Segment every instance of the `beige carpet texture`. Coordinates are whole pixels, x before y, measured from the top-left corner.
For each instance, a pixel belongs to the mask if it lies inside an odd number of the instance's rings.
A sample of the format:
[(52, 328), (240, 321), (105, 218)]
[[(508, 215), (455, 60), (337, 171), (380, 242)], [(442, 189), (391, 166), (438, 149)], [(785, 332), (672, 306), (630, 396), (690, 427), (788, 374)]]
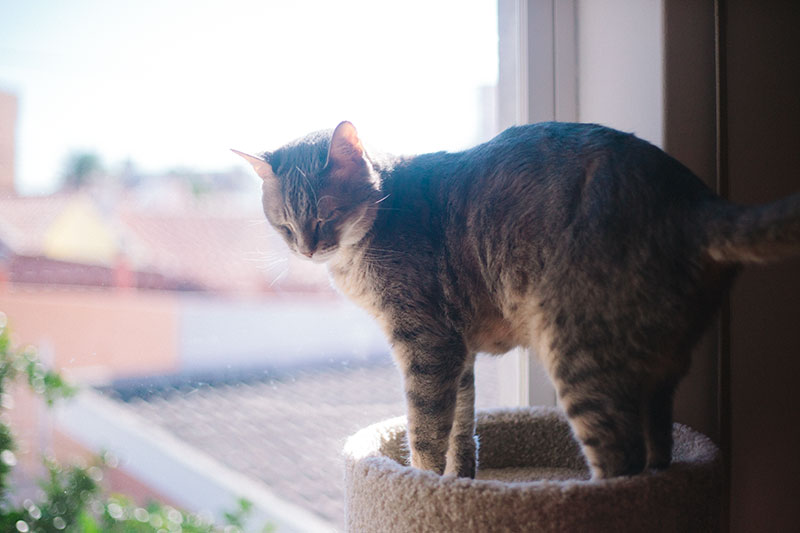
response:
[(355, 533), (422, 532), (691, 532), (718, 531), (722, 490), (722, 461), (718, 449), (707, 437), (680, 424), (674, 424), (673, 463), (668, 470), (599, 481), (591, 480), (578, 446), (561, 411), (555, 408), (533, 407), (529, 408), (483, 411), (477, 417), (477, 432), (480, 442), (478, 475), (475, 480), (436, 475), (407, 467), (404, 418), (395, 418), (365, 428), (349, 438), (345, 446), (346, 518), (347, 531)]

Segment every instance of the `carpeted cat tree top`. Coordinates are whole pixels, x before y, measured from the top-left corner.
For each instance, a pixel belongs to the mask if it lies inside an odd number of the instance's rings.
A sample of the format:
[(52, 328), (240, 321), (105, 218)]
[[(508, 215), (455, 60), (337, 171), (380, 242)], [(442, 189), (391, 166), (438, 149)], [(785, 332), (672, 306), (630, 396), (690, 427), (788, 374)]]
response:
[(344, 451), (346, 466), (346, 525), (349, 532), (514, 532), (527, 531), (560, 532), (609, 531), (613, 532), (714, 531), (718, 530), (722, 488), (722, 466), (719, 451), (708, 438), (680, 424), (674, 424), (673, 463), (668, 470), (606, 480), (591, 481), (582, 455), (561, 412), (557, 408), (536, 407), (522, 409), (486, 411), (478, 414), (477, 431), (480, 439), (479, 470), (476, 480), (443, 476), (406, 467), (405, 418), (392, 419), (363, 429), (348, 440)]

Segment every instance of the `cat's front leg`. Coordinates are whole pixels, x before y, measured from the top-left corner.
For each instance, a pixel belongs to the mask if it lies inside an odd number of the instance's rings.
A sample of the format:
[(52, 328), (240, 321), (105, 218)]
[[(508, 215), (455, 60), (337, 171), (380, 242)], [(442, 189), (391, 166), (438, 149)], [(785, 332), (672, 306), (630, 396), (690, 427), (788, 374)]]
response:
[(408, 417), (408, 439), (411, 456), (411, 463), (413, 467), (441, 474), (445, 472), (448, 445), (454, 421), (459, 383), (465, 365), (466, 351), (461, 342), (439, 342), (422, 346), (411, 344), (395, 345), (396, 357), (401, 364), (403, 375)]
[(477, 460), (478, 442), (475, 432), (475, 394), (474, 355), (471, 355), (464, 368), (459, 380), (453, 428), (450, 435), (446, 459), (445, 474), (454, 474), (460, 477), (474, 478), (477, 470)]

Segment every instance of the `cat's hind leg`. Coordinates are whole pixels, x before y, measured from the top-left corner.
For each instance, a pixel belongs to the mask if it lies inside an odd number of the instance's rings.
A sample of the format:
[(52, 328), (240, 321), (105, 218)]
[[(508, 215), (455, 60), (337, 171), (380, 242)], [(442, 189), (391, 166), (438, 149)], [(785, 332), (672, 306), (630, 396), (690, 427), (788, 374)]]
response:
[(460, 477), (474, 478), (477, 467), (477, 452), (478, 444), (475, 432), (475, 393), (474, 354), (467, 362), (459, 380), (454, 421), (449, 440), (446, 461), (445, 474), (454, 474)]
[(637, 474), (644, 470), (647, 456), (642, 417), (642, 396), (641, 387), (635, 376), (628, 375), (621, 366), (598, 364), (596, 357), (564, 357), (555, 370), (554, 380), (560, 404), (566, 413), (574, 433), (579, 441), (592, 473), (594, 479)]
[(672, 434), (673, 412), (673, 399), (677, 380), (668, 380), (655, 387), (645, 399), (644, 412), (644, 418), (647, 454), (647, 467), (658, 470), (667, 468), (671, 463), (673, 440)]

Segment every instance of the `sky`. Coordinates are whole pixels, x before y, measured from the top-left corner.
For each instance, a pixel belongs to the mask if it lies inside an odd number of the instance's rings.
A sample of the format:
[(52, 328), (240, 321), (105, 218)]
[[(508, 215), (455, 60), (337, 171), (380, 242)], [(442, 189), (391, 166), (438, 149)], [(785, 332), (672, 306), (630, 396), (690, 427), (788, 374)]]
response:
[(221, 171), (241, 164), (228, 149), (256, 152), (275, 148), (311, 131), (335, 127), (341, 120), (353, 121), (366, 144), (395, 154), (460, 149), (480, 141), (479, 89), (497, 83), (497, 25), (495, 0), (301, 1), (99, 0), (0, 0), (0, 90), (15, 93), (19, 99), (16, 160), (16, 187), (24, 194), (48, 193), (57, 187), (67, 155), (78, 150), (96, 152), (110, 169), (129, 160), (146, 173), (178, 168)]

